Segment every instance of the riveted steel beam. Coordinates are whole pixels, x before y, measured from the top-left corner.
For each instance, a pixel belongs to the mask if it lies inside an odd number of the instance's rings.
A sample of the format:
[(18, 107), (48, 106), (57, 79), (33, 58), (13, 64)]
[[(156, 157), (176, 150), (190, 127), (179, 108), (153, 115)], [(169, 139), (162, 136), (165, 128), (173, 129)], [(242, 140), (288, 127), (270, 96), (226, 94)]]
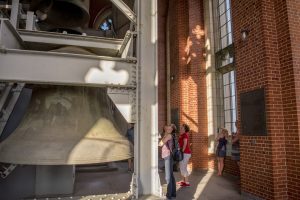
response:
[(136, 121), (136, 90), (131, 88), (108, 88), (107, 92), (109, 96), (128, 123), (135, 123)]
[(51, 84), (74, 85), (94, 85), (103, 86), (122, 87), (135, 88), (136, 84), (135, 76), (136, 72), (135, 61), (126, 59), (109, 57), (64, 53), (52, 52), (44, 52), (24, 50), (8, 49), (4, 49), (0, 55), (0, 81), (10, 81), (30, 83)]

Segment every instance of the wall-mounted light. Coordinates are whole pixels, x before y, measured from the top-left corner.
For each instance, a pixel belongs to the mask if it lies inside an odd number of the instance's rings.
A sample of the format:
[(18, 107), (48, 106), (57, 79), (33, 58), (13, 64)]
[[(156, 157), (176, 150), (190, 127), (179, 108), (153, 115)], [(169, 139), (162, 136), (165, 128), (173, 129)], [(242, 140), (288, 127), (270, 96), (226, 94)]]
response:
[(171, 75), (170, 78), (171, 81), (174, 81), (175, 79), (175, 75)]
[(249, 33), (249, 31), (246, 27), (245, 29), (242, 29), (241, 32), (241, 37), (243, 41), (247, 40)]

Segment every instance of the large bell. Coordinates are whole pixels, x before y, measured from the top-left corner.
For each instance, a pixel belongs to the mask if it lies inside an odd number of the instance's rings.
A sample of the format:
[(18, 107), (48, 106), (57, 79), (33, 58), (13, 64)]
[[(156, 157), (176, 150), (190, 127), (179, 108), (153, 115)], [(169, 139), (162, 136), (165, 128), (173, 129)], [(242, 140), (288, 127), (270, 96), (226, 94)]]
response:
[(132, 157), (132, 147), (130, 143), (124, 135), (126, 130), (120, 131), (119, 125), (124, 127), (127, 123), (116, 108), (106, 93), (106, 89), (82, 87), (58, 86), (52, 86), (50, 87), (39, 87), (33, 89), (32, 97), (27, 111), (20, 124), (12, 134), (0, 144), (0, 162), (8, 163), (32, 165), (65, 165), (84, 164), (101, 163), (127, 159)]
[(83, 0), (33, 0), (30, 6), (30, 10), (34, 11), (40, 20), (44, 22), (53, 26), (61, 28), (76, 27), (81, 27), (88, 23), (89, 19), (89, 11), (85, 4)]

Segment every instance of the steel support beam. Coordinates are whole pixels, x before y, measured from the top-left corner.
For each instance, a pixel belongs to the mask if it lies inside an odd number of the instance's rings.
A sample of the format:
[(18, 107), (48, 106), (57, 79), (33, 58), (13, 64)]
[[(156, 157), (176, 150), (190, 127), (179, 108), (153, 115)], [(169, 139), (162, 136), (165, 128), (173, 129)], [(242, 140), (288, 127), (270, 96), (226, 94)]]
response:
[(34, 12), (30, 11), (27, 11), (26, 20), (26, 30), (34, 30), (35, 28), (35, 22), (36, 16), (35, 18)]
[(125, 14), (125, 16), (135, 24), (136, 24), (136, 15), (126, 4), (123, 0), (111, 0), (111, 1), (119, 10)]
[(22, 49), (24, 46), (24, 44), (21, 38), (11, 23), (8, 19), (0, 18), (0, 48), (5, 48)]
[(18, 28), (18, 16), (20, 11), (20, 7), (19, 0), (12, 0), (12, 6), (10, 19), (11, 23), (14, 26), (12, 27)]
[(108, 90), (107, 92), (109, 96), (128, 123), (135, 123), (136, 119), (136, 90), (132, 89), (120, 88), (122, 89), (114, 88), (108, 88)]
[[(2, 116), (0, 118), (0, 137), (3, 133), (3, 131), (11, 114), (13, 111), (21, 93), (24, 86), (24, 84), (23, 83), (19, 83), (16, 87), (12, 88), (13, 84), (11, 83), (9, 83), (3, 97), (2, 98), (4, 104), (6, 104), (5, 108), (4, 109), (2, 105), (0, 111), (2, 112)], [(11, 95), (8, 94), (10, 93)]]
[(29, 83), (75, 85), (96, 85), (103, 86), (122, 87), (135, 88), (136, 84), (135, 75), (136, 73), (135, 64), (130, 62), (126, 59), (106, 57), (81, 55), (76, 54), (49, 52), (43, 52), (23, 50), (4, 49), (0, 55), (0, 81), (7, 81), (22, 82)]
[[(11, 90), (13, 86), (13, 83), (10, 83), (6, 84), (6, 85), (2, 93), (1, 92), (0, 101), (0, 111), (2, 110), (5, 103), (7, 97), (8, 97)], [(0, 131), (1, 133), (1, 129)]]
[(137, 133), (135, 139), (135, 164), (136, 168), (135, 171), (137, 179), (136, 183), (137, 185), (137, 194), (140, 196), (149, 194), (158, 196), (161, 195), (161, 186), (159, 178), (158, 169), (158, 117), (157, 106), (158, 102), (157, 97), (157, 31), (157, 0), (137, 0), (138, 20), (137, 26), (138, 36), (137, 54), (138, 62), (138, 77), (139, 83), (137, 89), (137, 125), (136, 123)]
[(24, 42), (29, 43), (41, 44), (50, 45), (48, 44), (59, 46), (74, 46), (81, 47), (89, 49), (101, 49), (106, 50), (111, 52), (112, 56), (116, 56), (121, 47), (124, 42), (122, 39), (104, 38), (90, 36), (72, 35), (68, 34), (56, 33), (37, 31), (19, 30), (18, 31), (19, 33)]
[(119, 50), (117, 55), (120, 57), (122, 57), (124, 56), (121, 56), (125, 54), (126, 56), (123, 57), (127, 57), (127, 55), (131, 55), (128, 53), (132, 53), (133, 52), (129, 52), (129, 48), (132, 42), (132, 33), (130, 31), (126, 31), (128, 32), (126, 33), (121, 46)]

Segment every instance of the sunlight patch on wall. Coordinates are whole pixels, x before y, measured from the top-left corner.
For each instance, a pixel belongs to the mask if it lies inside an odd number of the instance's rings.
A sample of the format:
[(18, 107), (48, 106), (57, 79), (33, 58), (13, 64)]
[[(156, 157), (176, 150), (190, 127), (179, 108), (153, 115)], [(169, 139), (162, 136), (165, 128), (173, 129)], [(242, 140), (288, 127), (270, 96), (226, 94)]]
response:
[(204, 37), (204, 31), (201, 29), (200, 25), (195, 25), (197, 26), (193, 29), (192, 30), (192, 34), (194, 34), (199, 41), (203, 35)]

